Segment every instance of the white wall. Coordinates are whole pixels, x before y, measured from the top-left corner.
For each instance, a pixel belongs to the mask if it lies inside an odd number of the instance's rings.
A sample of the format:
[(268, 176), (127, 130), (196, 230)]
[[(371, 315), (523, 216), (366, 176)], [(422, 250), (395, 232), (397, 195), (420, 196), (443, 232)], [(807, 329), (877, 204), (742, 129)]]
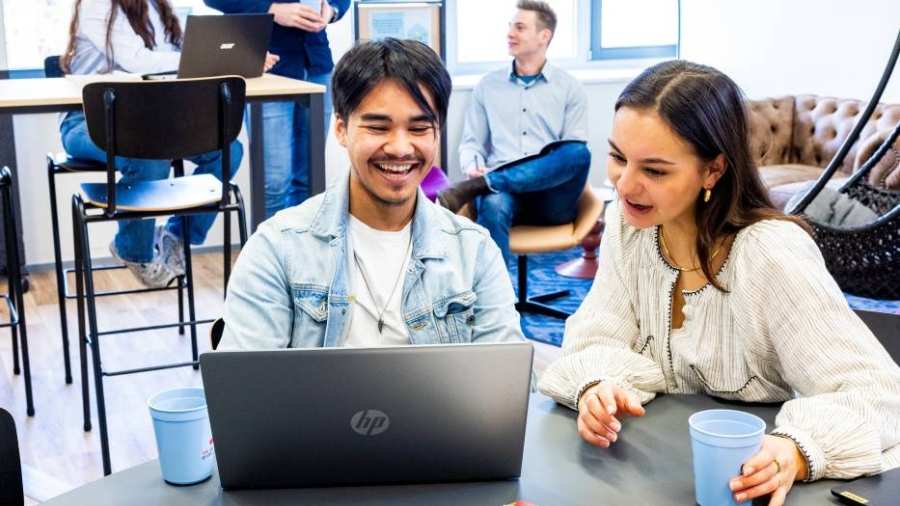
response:
[[(843, 0), (758, 0), (754, 2), (721, 2), (717, 0), (682, 0), (682, 54), (684, 58), (715, 66), (732, 76), (750, 97), (800, 93), (813, 93), (865, 99), (869, 97), (883, 68), (898, 28), (900, 2), (893, 0), (876, 0), (854, 3)], [(53, 261), (44, 153), (61, 149), (55, 115), (31, 115), (14, 118), (28, 264), (45, 264)], [(589, 143), (593, 152), (591, 182), (599, 185), (605, 177), (606, 139), (611, 128), (612, 106), (617, 95), (635, 72), (586, 71), (575, 73), (584, 81), (589, 97)], [(454, 78), (455, 85), (445, 132), (448, 137), (450, 176), (455, 179), (460, 178), (456, 153), (465, 110), (471, 93), (472, 78)], [(71, 259), (70, 218), (67, 199), (84, 177), (60, 178), (58, 188), (62, 207), (64, 256)], [(336, 61), (352, 44), (352, 12), (327, 29)], [(327, 175), (332, 178), (349, 166), (346, 154), (330, 134), (326, 151)], [(93, 234), (92, 246), (95, 255), (105, 257), (114, 229), (110, 226)], [(883, 98), (888, 102), (900, 102), (900, 77), (896, 77)], [(245, 160), (237, 179), (245, 195), (249, 195), (248, 168)], [(212, 228), (207, 245), (221, 244), (221, 224)]]
[[(733, 78), (750, 98), (808, 93), (869, 100), (884, 68), (900, 26), (900, 0), (864, 0), (856, 2), (845, 0), (756, 0), (752, 1), (682, 0), (682, 58), (715, 66)], [(900, 67), (881, 100), (890, 103), (900, 102)]]

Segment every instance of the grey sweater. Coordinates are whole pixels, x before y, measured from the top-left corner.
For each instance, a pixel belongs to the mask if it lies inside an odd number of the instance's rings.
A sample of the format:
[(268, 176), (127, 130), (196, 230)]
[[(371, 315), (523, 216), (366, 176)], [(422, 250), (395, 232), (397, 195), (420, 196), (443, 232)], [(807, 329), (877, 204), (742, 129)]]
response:
[(809, 479), (854, 477), (900, 466), (900, 370), (863, 322), (850, 309), (811, 237), (792, 222), (765, 219), (739, 232), (718, 278), (730, 292), (725, 294), (711, 286), (685, 293), (684, 324), (676, 333), (671, 330), (671, 296), (678, 273), (660, 255), (657, 228), (637, 229), (623, 223), (618, 202), (609, 206), (600, 253), (600, 267), (590, 291), (577, 312), (566, 321), (563, 356), (548, 367), (539, 384), (539, 390), (575, 410), (579, 392), (592, 381), (610, 381), (637, 394), (645, 404), (658, 393), (703, 393), (726, 399), (761, 402), (784, 402), (773, 431), (791, 437), (809, 460)]

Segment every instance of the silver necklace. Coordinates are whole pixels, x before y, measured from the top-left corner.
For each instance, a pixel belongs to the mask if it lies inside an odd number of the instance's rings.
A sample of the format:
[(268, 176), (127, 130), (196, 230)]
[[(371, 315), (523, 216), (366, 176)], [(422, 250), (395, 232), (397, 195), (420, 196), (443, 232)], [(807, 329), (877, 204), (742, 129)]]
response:
[[(410, 238), (405, 252), (403, 258), (400, 269), (397, 275), (390, 293), (384, 302), (378, 314), (377, 326), (379, 334), (382, 334), (384, 323), (384, 314), (395, 292), (398, 285), (406, 264), (406, 260), (410, 251), (412, 240), (412, 236), (410, 231)], [(363, 279), (367, 291), (370, 296), (377, 312), (379, 303), (374, 293), (371, 288), (366, 270), (357, 254), (355, 247), (353, 253), (355, 263)]]

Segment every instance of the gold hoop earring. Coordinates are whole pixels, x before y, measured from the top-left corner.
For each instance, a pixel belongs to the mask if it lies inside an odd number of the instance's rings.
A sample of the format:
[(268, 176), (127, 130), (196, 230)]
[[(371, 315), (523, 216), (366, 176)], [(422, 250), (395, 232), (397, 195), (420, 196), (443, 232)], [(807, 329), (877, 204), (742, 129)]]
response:
[(710, 201), (711, 197), (711, 189), (706, 189), (704, 195), (703, 200), (705, 203)]

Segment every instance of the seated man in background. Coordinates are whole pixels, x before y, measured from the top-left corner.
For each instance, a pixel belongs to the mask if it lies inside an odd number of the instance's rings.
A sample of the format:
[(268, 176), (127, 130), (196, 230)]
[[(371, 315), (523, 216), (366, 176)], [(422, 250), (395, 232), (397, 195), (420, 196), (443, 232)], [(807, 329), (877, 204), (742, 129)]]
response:
[(482, 228), (431, 203), (418, 188), (433, 163), (449, 101), (452, 83), (437, 54), (420, 42), (386, 39), (360, 44), (346, 53), (334, 71), (332, 87), (337, 139), (348, 150), (351, 166), (349, 175), (342, 177), (324, 193), (279, 213), (262, 224), (241, 253), (228, 286), (224, 315), (226, 324), (219, 349), (258, 349), (515, 341), (523, 339), (511, 284), (499, 251)]
[[(573, 221), (577, 212), (577, 201), (586, 183), (590, 164), (590, 154), (585, 143), (587, 138), (587, 97), (581, 85), (570, 75), (546, 62), (546, 53), (556, 27), (556, 14), (544, 1), (520, 0), (507, 36), (509, 54), (514, 57), (511, 68), (501, 69), (487, 75), (476, 85), (466, 117), (459, 153), (461, 168), (470, 178), (442, 192), (438, 199), (444, 207), (455, 212), (474, 199), (478, 222), (487, 229), (502, 251), (505, 260), (509, 260), (509, 229), (514, 222), (538, 225), (554, 225)], [(562, 140), (581, 141), (548, 145)]]

